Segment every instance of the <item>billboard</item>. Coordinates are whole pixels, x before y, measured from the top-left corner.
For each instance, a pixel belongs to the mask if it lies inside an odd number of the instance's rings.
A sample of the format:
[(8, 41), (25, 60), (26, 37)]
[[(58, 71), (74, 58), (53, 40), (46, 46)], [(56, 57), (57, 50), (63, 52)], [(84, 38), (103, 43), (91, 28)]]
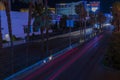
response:
[(90, 2), (91, 10), (93, 12), (97, 12), (100, 8), (100, 2), (98, 1), (93, 1), (95, 2)]
[(100, 6), (100, 2), (98, 1), (94, 1), (96, 2), (90, 2), (91, 7), (99, 7)]

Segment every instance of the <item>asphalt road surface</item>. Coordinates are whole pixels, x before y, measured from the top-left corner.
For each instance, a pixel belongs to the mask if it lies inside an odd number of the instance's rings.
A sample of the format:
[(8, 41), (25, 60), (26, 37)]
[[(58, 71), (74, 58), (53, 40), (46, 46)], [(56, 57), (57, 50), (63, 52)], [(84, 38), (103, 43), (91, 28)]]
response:
[[(11, 48), (7, 47), (9, 48), (5, 48), (2, 50), (0, 50), (0, 65), (1, 63), (0, 68), (0, 80), (2, 80), (7, 77), (14, 73), (15, 73), (31, 65), (32, 65), (37, 62), (55, 53), (64, 49), (69, 46), (69, 34), (63, 34), (65, 35), (60, 35), (54, 38), (50, 39), (49, 40), (49, 54), (47, 54), (44, 52), (42, 52), (41, 47), (41, 42), (39, 41), (37, 41), (29, 43), (29, 47), (28, 48), (27, 44), (23, 44), (14, 46), (14, 56), (11, 52)], [(73, 32), (71, 36), (72, 36), (71, 38), (72, 40), (70, 41), (74, 44), (75, 43), (79, 43), (80, 39), (80, 35), (79, 34), (80, 32), (79, 31), (75, 32), (77, 31)], [(73, 34), (78, 34), (76, 35)]]
[(38, 69), (27, 76), (21, 79), (22, 80), (91, 80), (89, 79), (90, 75), (95, 67), (99, 64), (100, 64), (103, 57), (106, 51), (107, 46), (109, 38), (111, 34), (111, 32), (109, 31), (107, 31), (102, 34), (98, 36), (97, 36), (92, 40), (88, 43), (81, 47), (74, 48), (59, 57), (55, 59)]

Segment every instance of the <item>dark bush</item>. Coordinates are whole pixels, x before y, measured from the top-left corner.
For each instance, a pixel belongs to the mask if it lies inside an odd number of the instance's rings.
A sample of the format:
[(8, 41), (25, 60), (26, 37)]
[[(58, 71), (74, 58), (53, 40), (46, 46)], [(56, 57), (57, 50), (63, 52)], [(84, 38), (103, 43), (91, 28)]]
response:
[(109, 45), (107, 53), (105, 56), (104, 64), (108, 66), (113, 68), (118, 69), (120, 70), (120, 33), (116, 32), (118, 33), (114, 32), (109, 43)]
[(1, 42), (6, 43), (9, 41), (4, 40)]

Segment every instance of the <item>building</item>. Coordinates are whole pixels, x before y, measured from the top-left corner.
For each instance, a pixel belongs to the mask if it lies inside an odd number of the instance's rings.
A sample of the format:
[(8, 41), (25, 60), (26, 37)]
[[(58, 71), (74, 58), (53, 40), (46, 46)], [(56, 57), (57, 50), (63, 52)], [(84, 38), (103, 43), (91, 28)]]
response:
[[(28, 21), (28, 13), (26, 12), (15, 12), (11, 11), (11, 19), (12, 31), (13, 35), (16, 35), (14, 36), (24, 38), (26, 34), (24, 33), (24, 29), (23, 25), (27, 25)], [(5, 36), (9, 34), (8, 30), (7, 17), (5, 11), (0, 11), (1, 13), (1, 22), (2, 32), (2, 36), (4, 40), (5, 38)]]
[(88, 1), (81, 1), (77, 2), (67, 3), (62, 3), (56, 4), (56, 14), (63, 15), (76, 15), (75, 8), (75, 6), (79, 4), (79, 3), (83, 3), (85, 7), (88, 12), (99, 11), (100, 9), (100, 2), (98, 1), (92, 1), (88, 3), (86, 2)]
[(86, 7), (86, 1), (83, 2), (81, 1), (78, 2), (66, 3), (62, 3), (56, 4), (56, 14), (63, 15), (76, 15), (75, 8), (75, 6), (79, 4), (80, 3), (84, 3)]

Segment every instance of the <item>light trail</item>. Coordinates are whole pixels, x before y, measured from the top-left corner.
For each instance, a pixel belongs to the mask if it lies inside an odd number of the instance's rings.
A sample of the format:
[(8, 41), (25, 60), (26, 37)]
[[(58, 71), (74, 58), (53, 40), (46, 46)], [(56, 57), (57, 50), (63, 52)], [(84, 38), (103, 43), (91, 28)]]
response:
[(89, 46), (88, 46), (82, 50), (80, 55), (78, 55), (66, 64), (54, 74), (50, 77), (49, 78), (48, 80), (53, 80), (59, 75), (72, 64), (78, 59), (89, 49), (97, 42), (104, 36), (98, 36), (100, 37), (93, 42), (94, 43), (89, 44)]

